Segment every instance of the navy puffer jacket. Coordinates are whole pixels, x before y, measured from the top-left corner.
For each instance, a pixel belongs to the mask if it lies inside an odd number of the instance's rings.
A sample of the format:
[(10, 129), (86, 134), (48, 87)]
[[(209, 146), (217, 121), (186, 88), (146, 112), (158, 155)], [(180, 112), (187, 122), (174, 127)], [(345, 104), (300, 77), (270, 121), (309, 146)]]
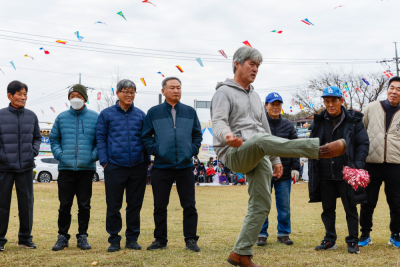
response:
[[(369, 151), (369, 140), (367, 132), (362, 121), (363, 115), (362, 113), (352, 110), (348, 110), (342, 106), (342, 112), (344, 112), (345, 116), (343, 123), (344, 125), (344, 129), (342, 138), (346, 140), (347, 146), (347, 150), (344, 156), (344, 166), (360, 169), (364, 169), (365, 164)], [(308, 184), (309, 188), (309, 194), (310, 202), (321, 202), (320, 182), (321, 178), (319, 173), (320, 167), (320, 160), (310, 159), (308, 164), (309, 182)], [(314, 120), (309, 128), (311, 131), (310, 138), (323, 138), (324, 130), (324, 124), (322, 123), (325, 118), (326, 109), (319, 114), (314, 115)], [(349, 185), (349, 194), (363, 195), (355, 202), (361, 204), (366, 198), (364, 190), (359, 190), (355, 192)]]
[(175, 106), (176, 112), (176, 126), (175, 128), (171, 112), (172, 106), (165, 101), (164, 103), (151, 108), (148, 112), (145, 121), (142, 134), (142, 140), (149, 154), (155, 155), (154, 167), (159, 168), (167, 168), (182, 169), (194, 166), (192, 157), (198, 155), (202, 139), (202, 135), (200, 123), (198, 119), (196, 111), (191, 107), (178, 102)]
[[(280, 115), (278, 119), (272, 119), (267, 112), (267, 117), (271, 132), (272, 135), (283, 138), (288, 139), (298, 139), (297, 132), (295, 128), (294, 129), (294, 124), (287, 119), (284, 118)], [(273, 177), (272, 180), (274, 181), (278, 181), (278, 182), (291, 179), (291, 171), (294, 170), (300, 171), (300, 158), (289, 158), (281, 157), (281, 162), (283, 166), (283, 173), (280, 179)]]
[(96, 171), (96, 162), (98, 159), (98, 153), (96, 145), (96, 130), (98, 113), (92, 110), (90, 110), (85, 106), (83, 110), (77, 111), (70, 107), (70, 109), (59, 114), (56, 119), (49, 137), (51, 142), (51, 148), (55, 159), (59, 160), (58, 169), (59, 170), (85, 171), (83, 170)]
[(99, 115), (97, 129), (97, 142), (100, 164), (103, 166), (109, 163), (125, 167), (132, 167), (140, 164), (144, 162), (148, 165), (150, 164), (150, 156), (147, 154), (141, 141), (141, 137), (144, 119), (146, 115), (143, 111), (137, 108), (132, 104), (127, 111), (122, 109), (117, 100), (116, 104), (103, 110)]
[(6, 108), (0, 109), (0, 171), (5, 172), (15, 172), (19, 173), (31, 170), (35, 167), (34, 158), (38, 155), (41, 142), (41, 135), (37, 116), (31, 111), (25, 108), (17, 109), (10, 105)]

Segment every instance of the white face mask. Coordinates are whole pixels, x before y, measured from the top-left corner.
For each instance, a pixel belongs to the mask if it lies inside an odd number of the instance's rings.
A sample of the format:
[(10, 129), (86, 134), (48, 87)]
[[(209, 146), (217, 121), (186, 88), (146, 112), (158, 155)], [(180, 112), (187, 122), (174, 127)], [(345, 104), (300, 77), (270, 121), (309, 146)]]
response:
[(70, 100), (71, 107), (75, 110), (79, 110), (83, 107), (84, 103), (84, 100), (78, 98), (74, 98)]

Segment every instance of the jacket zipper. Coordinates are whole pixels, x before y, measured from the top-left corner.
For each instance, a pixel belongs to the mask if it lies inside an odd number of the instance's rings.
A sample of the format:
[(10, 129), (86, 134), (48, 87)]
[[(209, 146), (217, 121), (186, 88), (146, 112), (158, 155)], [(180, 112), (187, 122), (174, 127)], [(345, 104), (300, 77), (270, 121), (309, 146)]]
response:
[(76, 133), (77, 131), (76, 143), (76, 147), (75, 162), (75, 171), (77, 171), (77, 161), (78, 151), (79, 135), (79, 114), (78, 112), (77, 119), (77, 129)]
[(21, 161), (20, 146), (20, 142), (21, 138), (20, 133), (20, 117), (19, 119), (20, 112), (21, 111), (17, 110), (18, 126), (18, 150), (19, 162), (20, 172), (22, 172)]
[[(383, 164), (384, 163), (386, 162), (387, 146), (387, 138), (388, 132), (391, 126), (393, 119), (395, 116), (395, 114), (400, 110), (397, 110), (393, 115), (390, 123), (388, 129), (387, 127), (387, 131), (385, 133), (385, 138), (384, 136), (385, 141), (384, 152), (384, 160)], [(385, 122), (384, 126), (386, 127), (386, 113), (382, 104), (383, 103), (380, 103), (384, 113)]]
[(83, 120), (81, 121), (82, 125), (83, 135), (84, 133), (84, 127)]
[(131, 168), (131, 153), (130, 146), (131, 148), (130, 143), (130, 139), (129, 126), (128, 119), (127, 115), (128, 115), (126, 111), (126, 122), (127, 126), (128, 138), (128, 142), (129, 158), (129, 165)]

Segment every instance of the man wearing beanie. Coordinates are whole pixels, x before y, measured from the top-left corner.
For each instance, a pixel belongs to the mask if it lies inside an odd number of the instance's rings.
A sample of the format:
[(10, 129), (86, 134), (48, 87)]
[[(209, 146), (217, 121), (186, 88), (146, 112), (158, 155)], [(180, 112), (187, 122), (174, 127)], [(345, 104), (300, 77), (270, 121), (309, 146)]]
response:
[(98, 113), (87, 108), (85, 104), (88, 98), (86, 87), (80, 84), (76, 84), (68, 90), (68, 98), (71, 105), (69, 110), (61, 113), (56, 119), (49, 137), (51, 142), (51, 147), (54, 158), (59, 161), (58, 189), (60, 205), (58, 223), (59, 233), (57, 241), (52, 249), (55, 251), (62, 250), (67, 247), (70, 236), (68, 232), (71, 222), (71, 209), (75, 195), (77, 196), (78, 210), (78, 220), (79, 226), (77, 236), (77, 246), (83, 250), (92, 249), (87, 240), (88, 235), (87, 231), (90, 217), (90, 204), (92, 193), (92, 183), (96, 168), (96, 162), (98, 159), (98, 154), (96, 144), (96, 132)]

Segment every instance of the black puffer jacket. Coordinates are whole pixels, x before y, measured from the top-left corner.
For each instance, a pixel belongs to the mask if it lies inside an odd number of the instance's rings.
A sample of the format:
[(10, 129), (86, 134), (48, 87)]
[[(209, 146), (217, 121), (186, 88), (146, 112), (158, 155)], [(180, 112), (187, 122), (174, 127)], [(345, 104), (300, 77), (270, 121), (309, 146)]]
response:
[[(348, 110), (342, 106), (342, 111), (345, 115), (344, 121), (341, 122), (344, 124), (343, 137), (341, 137), (347, 141), (347, 150), (344, 156), (344, 166), (360, 169), (363, 169), (369, 152), (369, 139), (366, 130), (362, 121), (363, 115), (362, 113), (352, 110)], [(319, 173), (320, 167), (320, 160), (310, 159), (308, 164), (309, 168), (308, 173), (309, 171), (309, 194), (310, 202), (321, 202), (321, 194), (319, 186), (321, 177)], [(321, 141), (323, 138), (324, 128), (324, 124), (326, 109), (320, 113), (314, 116), (314, 120), (309, 128), (311, 131), (310, 137), (313, 138), (318, 137)], [(361, 188), (355, 192), (349, 184), (349, 195), (353, 205), (363, 203), (366, 199), (365, 190)]]
[(41, 136), (37, 116), (31, 111), (24, 108), (20, 109), (16, 109), (10, 105), (6, 108), (0, 109), (0, 171), (5, 172), (16, 172), (20, 173), (34, 168), (34, 158), (38, 155), (41, 142)]
[[(281, 117), (280, 115), (278, 119), (272, 119), (267, 112), (267, 117), (272, 135), (283, 138), (288, 139), (298, 139), (297, 132), (292, 122), (287, 119)], [(291, 171), (294, 170), (300, 171), (300, 158), (284, 158), (280, 157), (283, 167), (283, 175), (278, 180), (276, 177), (272, 177), (273, 181), (282, 181), (291, 179)]]

